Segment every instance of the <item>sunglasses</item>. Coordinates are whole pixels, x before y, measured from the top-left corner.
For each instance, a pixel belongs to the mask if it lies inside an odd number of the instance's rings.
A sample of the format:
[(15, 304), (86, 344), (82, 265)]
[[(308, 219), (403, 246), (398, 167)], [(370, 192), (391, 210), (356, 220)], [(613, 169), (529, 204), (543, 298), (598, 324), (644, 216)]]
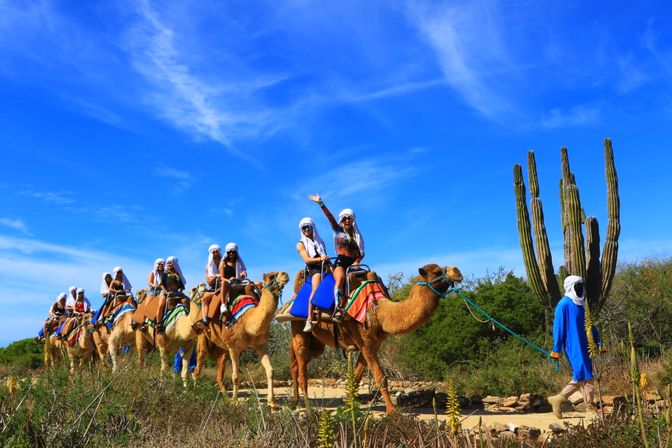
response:
[(312, 230), (312, 226), (308, 225), (306, 225), (301, 227), (301, 230)]

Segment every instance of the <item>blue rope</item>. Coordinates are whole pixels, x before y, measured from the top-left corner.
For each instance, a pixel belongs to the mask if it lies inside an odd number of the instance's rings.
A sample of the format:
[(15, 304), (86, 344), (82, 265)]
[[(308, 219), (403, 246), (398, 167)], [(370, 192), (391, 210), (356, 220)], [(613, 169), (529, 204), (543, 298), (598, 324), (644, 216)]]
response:
[(432, 286), (432, 283), (441, 279), (441, 277), (432, 282), (427, 282), (421, 281), (417, 283), (420, 285), (427, 286), (441, 298), (445, 297), (451, 293), (455, 293), (457, 295), (483, 315), (486, 319), (512, 335), (516, 338), (540, 352), (545, 356), (548, 362), (554, 365), (556, 371), (559, 372), (560, 368), (559, 363), (557, 359), (552, 359), (549, 352), (541, 348), (514, 332), (491, 316), (468, 298), (460, 292), (461, 288), (453, 288), (448, 290), (444, 293), (441, 293)]

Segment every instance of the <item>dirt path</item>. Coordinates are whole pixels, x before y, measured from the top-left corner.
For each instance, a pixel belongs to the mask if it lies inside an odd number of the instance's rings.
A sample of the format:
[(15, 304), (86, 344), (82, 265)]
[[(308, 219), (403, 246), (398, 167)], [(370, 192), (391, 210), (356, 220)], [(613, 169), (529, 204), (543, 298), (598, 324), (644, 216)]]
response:
[[(551, 413), (492, 412), (481, 410), (466, 409), (462, 411), (463, 416), (462, 427), (467, 428), (477, 427), (480, 419), (483, 425), (490, 426), (495, 424), (536, 427), (545, 432), (549, 430), (549, 425), (553, 423), (558, 424), (578, 425), (584, 423), (585, 414), (578, 412), (563, 412), (563, 419), (558, 419)], [(314, 406), (331, 409), (335, 409), (343, 403), (342, 399), (345, 393), (344, 388), (334, 387), (325, 387), (318, 385), (310, 385), (309, 390), (310, 403)], [(282, 406), (290, 403), (292, 391), (290, 387), (275, 387), (274, 391), (277, 399)], [(434, 420), (434, 411), (430, 409), (409, 409), (404, 411), (422, 420)], [(383, 415), (385, 410), (382, 401), (377, 400), (370, 411), (376, 415)], [(368, 394), (368, 387), (364, 385), (359, 390), (361, 394)], [(438, 418), (441, 422), (446, 419), (445, 413), (439, 411)], [(242, 388), (241, 395), (246, 396), (251, 391)], [(266, 393), (266, 389), (257, 390), (263, 398)], [(368, 410), (369, 403), (363, 406)]]

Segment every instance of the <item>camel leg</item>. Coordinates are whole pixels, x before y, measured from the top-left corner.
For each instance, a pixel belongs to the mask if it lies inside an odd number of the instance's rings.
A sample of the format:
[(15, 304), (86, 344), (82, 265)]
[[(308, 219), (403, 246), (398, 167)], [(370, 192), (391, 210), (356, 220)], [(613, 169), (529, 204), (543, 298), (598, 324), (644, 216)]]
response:
[(227, 362), (227, 354), (224, 350), (220, 355), (216, 357), (217, 367), (217, 384), (222, 394), (226, 393), (225, 378), (224, 380), (226, 366)]
[(160, 377), (163, 381), (167, 369), (170, 364), (170, 360), (168, 358), (168, 354), (166, 348), (160, 345), (159, 349), (161, 362), (160, 369)]
[(299, 375), (299, 371), (297, 357), (295, 352), (293, 340), (291, 340), (289, 350), (290, 348), (290, 366), (292, 385), (292, 400), (291, 407), (294, 408), (297, 406), (299, 398), (299, 387), (298, 383)]
[[(386, 414), (391, 414), (397, 412), (391, 400), (388, 389), (387, 380), (377, 358), (376, 352), (367, 347), (362, 347), (361, 354), (370, 368), (375, 381), (379, 388), (382, 397), (386, 406)], [(358, 364), (359, 366), (359, 359)]]
[(293, 342), (292, 347), (296, 358), (297, 370), (297, 379), (295, 388), (296, 388), (295, 398), (298, 404), (298, 387), (300, 387), (304, 397), (304, 404), (307, 409), (310, 405), (308, 393), (308, 364), (311, 358), (310, 347), (304, 337), (297, 337)]
[(239, 385), (239, 354), (233, 348), (229, 348), (229, 356), (231, 360), (232, 364), (232, 374), (233, 396), (233, 400), (237, 400), (237, 397)]
[(137, 353), (137, 357), (138, 367), (140, 368), (144, 367), (145, 345), (144, 337), (141, 331), (135, 331), (135, 344)]
[(356, 365), (354, 371), (355, 381), (358, 386), (361, 382), (362, 377), (365, 370), (367, 366), (366, 360), (365, 359), (361, 352), (360, 352), (357, 359)]
[(200, 375), (203, 366), (207, 358), (208, 353), (207, 348), (207, 342), (204, 335), (199, 335), (197, 342), (196, 348), (197, 354), (197, 360), (196, 367), (193, 372), (194, 383), (196, 383)]
[(112, 364), (112, 372), (116, 372), (118, 365), (118, 333), (112, 332), (109, 339), (108, 348), (108, 352), (109, 352)]
[(272, 408), (277, 408), (278, 406), (275, 401), (273, 387), (273, 368), (270, 361), (270, 358), (267, 352), (266, 346), (264, 346), (259, 348), (255, 350), (260, 361), (266, 372), (267, 381), (268, 387), (268, 405)]
[(190, 347), (183, 347), (182, 362), (181, 377), (183, 381), (183, 388), (187, 388), (188, 384), (188, 380), (189, 374), (188, 369), (193, 350), (193, 343)]

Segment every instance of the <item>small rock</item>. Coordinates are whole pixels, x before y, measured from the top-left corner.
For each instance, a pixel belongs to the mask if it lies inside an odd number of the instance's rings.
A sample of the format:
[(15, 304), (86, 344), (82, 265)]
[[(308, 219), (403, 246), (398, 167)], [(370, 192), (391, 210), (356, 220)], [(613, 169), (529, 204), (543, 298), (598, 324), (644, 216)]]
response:
[(556, 423), (551, 423), (550, 425), (549, 423), (549, 428), (553, 433), (558, 434), (567, 432), (567, 430), (566, 426)]
[(508, 431), (503, 431), (499, 433), (500, 444), (504, 445), (510, 441), (517, 441), (517, 436), (513, 433), (507, 430)]
[(493, 396), (487, 396), (481, 399), (482, 403), (483, 403), (487, 405), (492, 404), (499, 404), (501, 400), (501, 397)]
[(516, 409), (512, 407), (502, 406), (498, 406), (497, 409), (501, 412), (515, 412), (516, 410)]
[(659, 400), (662, 400), (662, 398), (658, 392), (654, 390), (654, 391), (645, 392), (644, 394), (644, 398), (647, 402), (652, 403), (654, 403)]
[(526, 440), (535, 441), (540, 438), (541, 433), (541, 429), (534, 427), (522, 426), (516, 431), (519, 440)]
[(503, 398), (500, 402), (500, 405), (506, 407), (510, 407), (512, 408), (518, 405), (518, 399), (515, 395), (510, 397)]
[(572, 404), (572, 405), (576, 405), (583, 402), (583, 394), (579, 391), (575, 391), (568, 399)]

